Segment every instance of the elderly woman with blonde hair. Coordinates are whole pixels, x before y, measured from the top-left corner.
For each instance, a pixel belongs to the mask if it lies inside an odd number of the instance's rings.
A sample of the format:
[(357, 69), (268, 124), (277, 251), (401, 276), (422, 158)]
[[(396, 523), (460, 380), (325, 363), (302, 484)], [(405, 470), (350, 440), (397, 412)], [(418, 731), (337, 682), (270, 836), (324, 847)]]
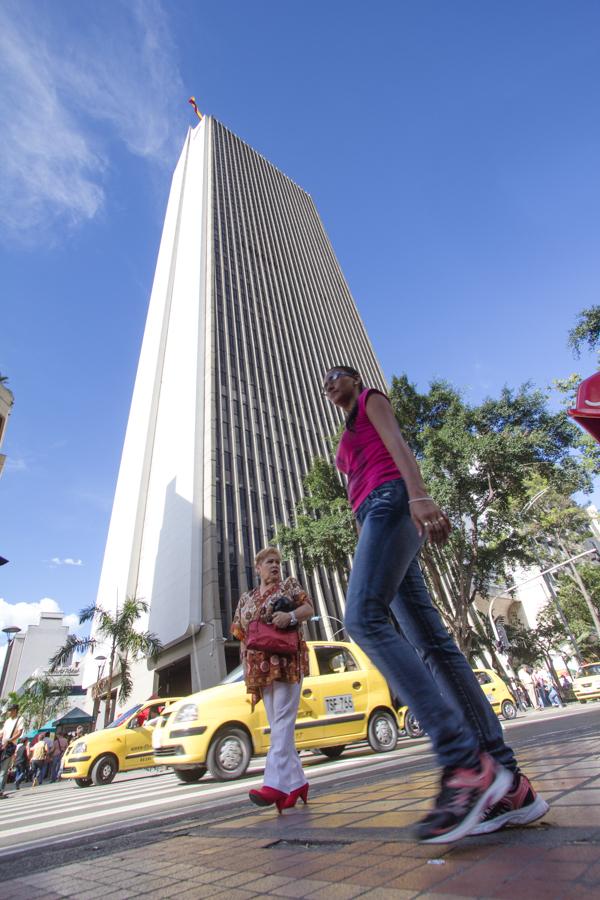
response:
[(269, 751), (266, 759), (263, 788), (249, 791), (250, 800), (258, 806), (276, 805), (279, 812), (294, 805), (300, 797), (306, 803), (308, 795), (308, 786), (295, 745), (294, 737), (302, 678), (308, 674), (308, 653), (301, 632), (301, 624), (313, 615), (312, 602), (297, 580), (291, 576), (282, 582), (280, 552), (273, 548), (264, 548), (255, 556), (255, 566), (260, 582), (256, 588), (243, 594), (238, 603), (231, 629), (232, 634), (241, 641), (241, 656), (247, 690), (252, 696), (253, 706), (262, 699), (264, 703), (271, 730)]

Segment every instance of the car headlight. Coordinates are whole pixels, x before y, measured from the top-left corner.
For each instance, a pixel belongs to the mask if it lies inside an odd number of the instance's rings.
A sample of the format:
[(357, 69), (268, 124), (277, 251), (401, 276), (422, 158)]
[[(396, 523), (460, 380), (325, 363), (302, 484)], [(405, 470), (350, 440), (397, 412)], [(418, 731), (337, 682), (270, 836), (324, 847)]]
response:
[(191, 703), (187, 703), (180, 708), (175, 715), (172, 721), (174, 722), (188, 722), (197, 720), (199, 715), (197, 704)]
[(85, 753), (87, 750), (87, 744), (83, 741), (79, 741), (81, 742), (76, 743), (73, 749), (73, 754)]

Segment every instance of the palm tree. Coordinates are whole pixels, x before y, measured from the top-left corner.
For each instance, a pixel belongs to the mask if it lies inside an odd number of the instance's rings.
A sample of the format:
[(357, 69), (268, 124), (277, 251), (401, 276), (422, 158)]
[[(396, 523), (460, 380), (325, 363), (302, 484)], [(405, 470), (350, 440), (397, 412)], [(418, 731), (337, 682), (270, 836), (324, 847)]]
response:
[(133, 686), (130, 669), (129, 657), (148, 656), (155, 659), (163, 647), (161, 641), (153, 633), (136, 631), (135, 625), (139, 618), (149, 610), (149, 605), (144, 601), (129, 596), (121, 608), (117, 607), (114, 615), (98, 605), (89, 606), (81, 611), (79, 617), (80, 624), (96, 620), (95, 637), (80, 638), (74, 635), (69, 635), (65, 643), (50, 660), (50, 673), (69, 662), (73, 651), (84, 652), (89, 649), (94, 650), (98, 644), (109, 644), (110, 648), (106, 691), (105, 728), (111, 720), (111, 707), (112, 685), (118, 663), (120, 674), (119, 700), (123, 703), (130, 697)]
[(72, 678), (51, 678), (45, 673), (30, 678), (25, 682), (19, 692), (10, 692), (5, 701), (1, 701), (7, 708), (15, 702), (19, 707), (19, 714), (23, 717), (28, 728), (40, 728), (49, 719), (53, 719), (66, 708), (72, 688)]
[(31, 727), (41, 728), (47, 719), (53, 719), (66, 708), (72, 687), (72, 680), (67, 678), (59, 679), (53, 679), (45, 674), (28, 680), (25, 686), (25, 702)]

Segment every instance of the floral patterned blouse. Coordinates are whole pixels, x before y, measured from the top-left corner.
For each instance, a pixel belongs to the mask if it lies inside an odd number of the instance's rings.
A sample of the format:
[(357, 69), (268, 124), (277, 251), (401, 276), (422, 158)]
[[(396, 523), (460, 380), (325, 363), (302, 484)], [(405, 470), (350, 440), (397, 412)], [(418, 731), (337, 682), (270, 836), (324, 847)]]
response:
[(275, 681), (298, 683), (309, 671), (307, 647), (300, 630), (298, 652), (292, 656), (288, 656), (262, 651), (247, 649), (244, 644), (250, 621), (261, 619), (270, 623), (271, 615), (269, 600), (284, 595), (293, 602), (296, 608), (308, 603), (312, 606), (312, 602), (297, 580), (291, 576), (284, 582), (280, 582), (269, 587), (262, 596), (258, 588), (243, 594), (240, 598), (231, 627), (231, 634), (242, 642), (241, 654), (247, 690), (252, 694), (253, 706), (262, 696), (262, 689)]

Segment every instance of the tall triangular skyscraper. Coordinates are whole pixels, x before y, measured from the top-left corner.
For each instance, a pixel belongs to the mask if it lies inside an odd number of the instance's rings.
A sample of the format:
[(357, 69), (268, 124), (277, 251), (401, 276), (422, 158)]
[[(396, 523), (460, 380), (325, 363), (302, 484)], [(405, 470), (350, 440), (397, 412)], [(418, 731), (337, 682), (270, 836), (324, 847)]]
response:
[[(136, 695), (177, 694), (214, 684), (237, 660), (237, 646), (226, 644), (232, 612), (242, 591), (254, 583), (253, 556), (271, 538), (275, 522), (286, 522), (302, 492), (301, 482), (315, 455), (328, 455), (328, 439), (340, 424), (339, 414), (320, 395), (323, 373), (335, 363), (356, 365), (369, 383), (385, 389), (385, 381), (355, 305), (310, 196), (254, 150), (210, 116), (189, 132), (173, 177), (126, 434), (99, 587), (98, 602), (109, 609), (128, 594), (150, 602), (148, 626), (166, 645), (155, 668), (136, 671)], [(300, 573), (323, 619), (322, 637), (335, 631), (326, 615), (340, 617), (344, 601), (334, 574), (321, 571), (310, 577)], [(89, 664), (88, 683), (96, 678), (95, 666)]]

